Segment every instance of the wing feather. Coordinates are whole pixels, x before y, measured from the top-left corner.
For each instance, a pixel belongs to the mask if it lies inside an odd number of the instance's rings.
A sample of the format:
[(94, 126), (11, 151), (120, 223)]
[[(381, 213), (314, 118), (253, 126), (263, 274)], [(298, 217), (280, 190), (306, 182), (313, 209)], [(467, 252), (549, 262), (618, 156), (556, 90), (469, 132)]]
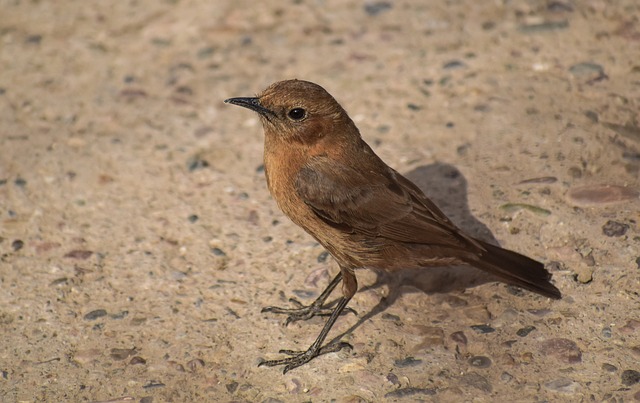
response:
[(386, 238), (397, 241), (411, 243), (462, 247), (471, 244), (478, 245), (475, 241), (461, 234), (454, 224), (411, 182), (381, 162), (374, 170), (363, 167), (355, 168), (335, 160), (331, 160), (326, 156), (315, 156), (298, 173), (295, 182), (296, 191), (305, 203), (322, 219), (328, 224), (352, 233)]

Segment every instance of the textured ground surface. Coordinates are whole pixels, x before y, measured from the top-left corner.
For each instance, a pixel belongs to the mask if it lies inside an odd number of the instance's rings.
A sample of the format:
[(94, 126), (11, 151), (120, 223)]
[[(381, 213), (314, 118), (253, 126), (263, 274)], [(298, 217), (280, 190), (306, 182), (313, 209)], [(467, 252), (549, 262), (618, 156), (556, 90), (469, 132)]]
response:
[[(640, 162), (640, 8), (635, 0), (473, 2), (469, 1), (297, 1), (201, 0), (92, 2), (2, 0), (0, 8), (0, 401), (19, 401), (252, 401), (262, 402), (339, 401), (640, 401), (640, 203), (638, 199)], [(343, 334), (355, 349), (327, 355), (283, 376), (278, 368), (257, 368), (259, 358), (276, 358), (279, 348), (306, 348), (320, 331), (322, 318), (282, 327), (280, 317), (259, 313), (262, 306), (287, 303), (289, 296), (312, 302), (338, 268), (316, 243), (281, 214), (268, 194), (261, 169), (262, 133), (255, 115), (221, 102), (229, 96), (251, 96), (276, 80), (295, 77), (319, 82), (342, 103), (381, 158), (422, 186), (463, 229), (546, 262), (565, 298), (555, 302), (493, 282), (466, 268), (405, 273), (378, 287), (374, 273), (358, 273), (361, 289), (350, 305), (360, 313), (340, 318), (331, 337)]]

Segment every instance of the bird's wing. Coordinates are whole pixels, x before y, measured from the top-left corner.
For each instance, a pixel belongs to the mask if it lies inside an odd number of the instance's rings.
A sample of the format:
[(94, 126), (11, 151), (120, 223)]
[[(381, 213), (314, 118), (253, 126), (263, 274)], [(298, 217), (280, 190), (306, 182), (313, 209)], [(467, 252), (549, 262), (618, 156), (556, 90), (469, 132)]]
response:
[(328, 224), (346, 231), (369, 236), (382, 237), (402, 242), (459, 247), (477, 243), (460, 233), (453, 223), (411, 182), (381, 162), (372, 167), (352, 167), (324, 156), (315, 156), (298, 173), (295, 182), (296, 191), (305, 203), (322, 219)]

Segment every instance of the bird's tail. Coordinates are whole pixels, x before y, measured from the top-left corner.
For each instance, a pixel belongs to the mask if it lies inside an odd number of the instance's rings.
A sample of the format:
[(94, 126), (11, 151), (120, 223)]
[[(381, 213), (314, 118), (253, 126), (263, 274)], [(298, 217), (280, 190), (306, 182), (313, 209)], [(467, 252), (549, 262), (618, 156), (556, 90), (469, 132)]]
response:
[(507, 282), (524, 288), (550, 298), (560, 299), (562, 295), (559, 289), (549, 282), (551, 275), (544, 267), (542, 263), (512, 251), (478, 240), (476, 240), (486, 251), (480, 256), (476, 255), (468, 260), (467, 263), (500, 277)]

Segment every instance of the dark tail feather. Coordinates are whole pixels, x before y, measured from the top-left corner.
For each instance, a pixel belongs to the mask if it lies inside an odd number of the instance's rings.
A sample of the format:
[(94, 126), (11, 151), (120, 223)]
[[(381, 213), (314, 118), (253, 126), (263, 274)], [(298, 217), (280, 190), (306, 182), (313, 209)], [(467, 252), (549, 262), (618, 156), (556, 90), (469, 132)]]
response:
[(478, 258), (467, 261), (470, 264), (504, 279), (505, 281), (537, 293), (550, 298), (561, 299), (561, 292), (553, 285), (549, 281), (552, 275), (545, 269), (543, 264), (518, 253), (508, 250), (477, 240), (487, 251)]

